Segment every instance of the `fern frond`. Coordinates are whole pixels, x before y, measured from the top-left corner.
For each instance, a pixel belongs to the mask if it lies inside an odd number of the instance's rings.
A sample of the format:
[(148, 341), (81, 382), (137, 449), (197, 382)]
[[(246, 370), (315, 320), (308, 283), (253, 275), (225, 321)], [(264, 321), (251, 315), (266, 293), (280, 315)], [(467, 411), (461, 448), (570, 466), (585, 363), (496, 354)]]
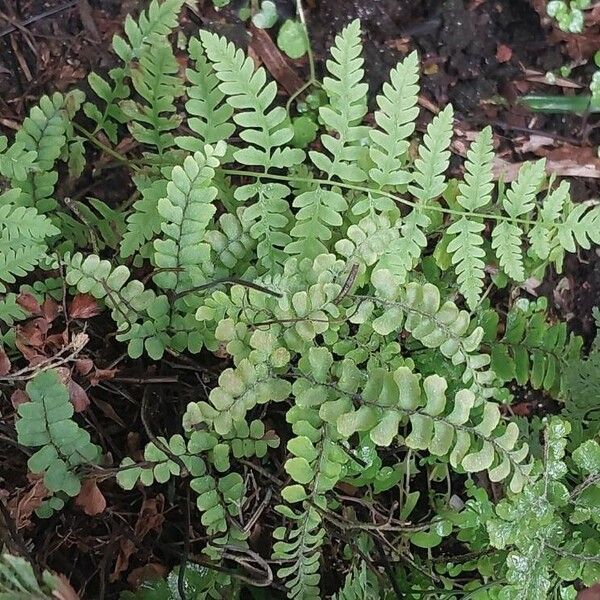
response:
[(285, 247), (285, 252), (292, 255), (298, 254), (312, 258), (320, 254), (326, 253), (327, 249), (323, 242), (326, 242), (332, 238), (332, 230), (341, 226), (343, 222), (342, 213), (349, 207), (340, 193), (332, 190), (328, 190), (318, 187), (317, 189), (305, 192), (295, 197), (293, 207), (299, 209), (295, 215), (296, 223), (290, 232), (290, 236), (297, 239)]
[(142, 197), (133, 204), (133, 210), (127, 218), (126, 228), (120, 246), (121, 257), (125, 258), (140, 252), (142, 248), (160, 232), (162, 219), (158, 211), (158, 201), (167, 196), (167, 179), (159, 179), (151, 181), (137, 175), (134, 180)]
[(16, 322), (25, 318), (27, 314), (23, 309), (16, 301), (17, 296), (13, 292), (0, 297), (0, 322), (4, 322), (6, 325), (11, 326)]
[(303, 161), (304, 151), (285, 146), (293, 137), (293, 129), (284, 123), (287, 117), (285, 109), (280, 106), (272, 107), (277, 93), (277, 87), (274, 81), (267, 83), (266, 71), (261, 67), (255, 70), (253, 61), (232, 43), (225, 38), (205, 31), (200, 31), (200, 38), (217, 77), (221, 82), (218, 88), (228, 97), (227, 103), (238, 111), (233, 118), (235, 123), (242, 128), (239, 135), (248, 145), (234, 152), (234, 157), (237, 162), (245, 165), (262, 167), (266, 173), (271, 168), (289, 168)]
[(208, 231), (205, 237), (212, 249), (215, 262), (221, 264), (227, 274), (237, 266), (240, 272), (244, 270), (239, 268), (241, 264), (249, 263), (252, 253), (256, 247), (256, 242), (250, 235), (248, 222), (244, 220), (245, 207), (239, 207), (235, 214), (225, 213), (219, 217), (218, 223), (219, 229)]
[(154, 276), (154, 281), (164, 289), (172, 289), (178, 292), (203, 283), (206, 279), (206, 275), (212, 271), (210, 260), (210, 246), (204, 242), (206, 229), (216, 209), (212, 203), (217, 194), (216, 188), (211, 185), (215, 170), (225, 151), (225, 143), (220, 143), (214, 148), (208, 145), (204, 146), (204, 153), (196, 152), (193, 157), (187, 156), (182, 167), (178, 166), (173, 168), (167, 188), (167, 195), (159, 200), (158, 211), (163, 220), (162, 227), (165, 238), (154, 241), (154, 261), (158, 268), (166, 270)]
[(427, 202), (438, 197), (444, 192), (446, 185), (444, 174), (449, 165), (450, 153), (449, 148), (453, 132), (453, 109), (451, 105), (447, 105), (445, 109), (436, 116), (428, 126), (422, 143), (419, 147), (419, 155), (414, 164), (413, 184), (409, 186), (410, 193), (419, 200), (419, 204), (424, 207)]
[[(479, 301), (484, 283), (484, 262), (485, 252), (482, 248), (483, 238), (481, 234), (485, 227), (483, 223), (472, 218), (463, 217), (448, 228), (448, 234), (455, 236), (448, 245), (447, 250), (452, 256), (452, 263), (455, 267), (459, 290), (463, 295), (470, 309), (474, 309)], [(469, 212), (474, 212), (490, 203), (493, 186), (493, 178), (492, 167), (493, 156), (492, 133), (491, 128), (487, 127), (476, 138), (467, 153), (464, 181), (459, 184), (458, 203)]]
[(179, 70), (179, 66), (170, 46), (166, 42), (151, 45), (142, 53), (138, 66), (132, 69), (131, 76), (133, 85), (136, 91), (147, 104), (143, 105), (130, 100), (123, 102), (121, 107), (125, 115), (130, 119), (129, 128), (134, 138), (142, 143), (156, 147), (160, 155), (174, 144), (173, 134), (169, 133), (180, 125), (180, 119), (176, 114), (175, 99), (182, 95), (184, 90), (183, 85), (177, 74)]
[(435, 374), (423, 379), (422, 388), (417, 376), (406, 367), (401, 367), (392, 373), (384, 369), (377, 369), (370, 372), (362, 394), (352, 393), (352, 398), (361, 406), (357, 409), (352, 408), (337, 417), (337, 429), (346, 439), (358, 431), (367, 432), (374, 443), (383, 446), (389, 446), (398, 434), (400, 423), (407, 418), (412, 429), (404, 442), (409, 448), (428, 451), (437, 456), (448, 456), (450, 463), (454, 468), (461, 467), (468, 472), (477, 472), (487, 470), (492, 481), (502, 481), (512, 473), (510, 487), (513, 492), (518, 492), (526, 482), (532, 466), (522, 464), (528, 454), (527, 444), (517, 447), (519, 431), (515, 423), (502, 426), (498, 406), (490, 402), (483, 403), (481, 410), (471, 415), (475, 402), (475, 395), (465, 388), (456, 393), (453, 404), (449, 405), (446, 397), (447, 381)]
[(178, 25), (178, 17), (185, 0), (152, 0), (147, 10), (141, 12), (138, 21), (134, 20), (129, 14), (126, 18), (124, 30), (127, 40), (117, 34), (113, 38), (113, 48), (119, 57), (126, 63), (140, 57), (143, 50), (166, 37)]
[(496, 225), (492, 233), (492, 247), (496, 252), (500, 266), (509, 277), (518, 282), (522, 282), (525, 277), (521, 240), (522, 230), (519, 226), (507, 221), (502, 221)]
[(415, 121), (419, 112), (417, 104), (419, 89), (419, 64), (417, 52), (412, 52), (390, 72), (390, 83), (383, 84), (383, 94), (377, 96), (378, 109), (374, 114), (375, 121), (380, 129), (369, 131), (372, 142), (369, 152), (371, 159), (375, 166), (369, 170), (369, 177), (382, 188), (407, 184), (411, 179), (410, 173), (402, 166), (409, 147), (409, 139), (415, 129)]
[(226, 141), (235, 132), (235, 126), (231, 121), (233, 113), (233, 107), (225, 101), (225, 95), (219, 87), (219, 80), (205, 55), (202, 44), (198, 38), (191, 38), (189, 45), (189, 55), (195, 62), (195, 69), (188, 68), (185, 73), (190, 84), (186, 89), (187, 95), (189, 99), (186, 103), (186, 110), (189, 115), (194, 115), (188, 118), (188, 126), (197, 136), (180, 136), (175, 139), (176, 145), (191, 152), (201, 150), (205, 144), (215, 144), (220, 141)]
[(571, 366), (571, 362), (579, 358), (583, 340), (578, 336), (568, 335), (566, 323), (548, 324), (542, 304), (528, 302), (520, 299), (509, 312), (506, 320), (504, 336), (491, 345), (491, 367), (499, 378), (504, 382), (515, 380), (520, 385), (530, 384), (533, 389), (543, 389), (549, 391), (555, 398), (564, 395), (567, 376)]
[(74, 411), (66, 386), (60, 382), (57, 372), (51, 370), (40, 373), (28, 383), (26, 388), (30, 401), (19, 405), (18, 410), (19, 417), (15, 424), (19, 443), (28, 447), (41, 447), (28, 459), (28, 465), (33, 473), (44, 474), (44, 484), (50, 492), (63, 492), (70, 496), (76, 496), (80, 490), (80, 481), (74, 470), (80, 465), (98, 462), (101, 448), (91, 443), (89, 434), (81, 428), (72, 419)]
[(314, 150), (309, 153), (311, 159), (318, 169), (332, 177), (337, 177), (344, 181), (364, 181), (367, 177), (365, 171), (359, 166), (360, 160), (366, 153), (365, 148), (359, 143), (368, 135), (368, 128), (360, 124), (367, 111), (367, 99), (368, 85), (362, 81), (364, 76), (360, 30), (360, 21), (354, 20), (336, 36), (334, 45), (331, 49), (332, 58), (326, 61), (326, 66), (331, 76), (323, 79), (323, 87), (328, 94), (329, 105), (319, 109), (319, 115), (329, 129), (336, 132), (337, 137), (328, 133), (321, 136), (321, 143), (329, 152), (333, 158)]

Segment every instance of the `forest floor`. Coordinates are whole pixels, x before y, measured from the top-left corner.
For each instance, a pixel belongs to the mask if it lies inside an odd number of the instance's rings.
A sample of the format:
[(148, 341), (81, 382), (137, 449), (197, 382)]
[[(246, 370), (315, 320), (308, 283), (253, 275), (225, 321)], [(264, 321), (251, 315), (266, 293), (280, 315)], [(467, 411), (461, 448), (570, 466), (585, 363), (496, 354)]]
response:
[[(322, 73), (326, 50), (336, 33), (351, 19), (360, 17), (364, 33), (366, 70), (373, 99), (391, 67), (411, 50), (417, 48), (423, 63), (420, 119), (424, 125), (439, 108), (450, 102), (455, 106), (457, 121), (453, 167), (458, 172), (472, 134), (489, 123), (493, 128), (499, 160), (496, 166), (508, 180), (520, 162), (546, 156), (550, 171), (571, 178), (576, 200), (598, 199), (600, 187), (599, 124), (595, 115), (545, 115), (531, 113), (518, 99), (531, 92), (566, 96), (585, 92), (594, 70), (593, 55), (600, 46), (600, 5), (590, 12), (584, 35), (564, 35), (545, 17), (545, 0), (306, 0), (306, 14), (318, 71)], [(38, 486), (24, 477), (23, 457), (8, 447), (0, 447), (0, 492), (23, 539), (35, 554), (36, 562), (65, 574), (85, 598), (111, 598), (152, 572), (161, 573), (177, 562), (185, 511), (170, 498), (173, 488), (156, 495), (123, 492), (108, 482), (90, 491), (87, 506), (74, 506), (36, 527), (32, 513), (40, 499)], [(116, 63), (109, 46), (114, 33), (119, 32), (127, 12), (137, 12), (145, 3), (137, 0), (0, 0), (0, 133), (11, 136), (40, 95), (79, 86), (87, 91), (86, 75), (92, 70), (104, 73)], [(200, 370), (181, 376), (177, 370), (181, 365), (165, 365), (161, 372), (130, 365), (105, 339), (101, 322), (96, 326), (95, 366), (104, 372), (95, 386), (84, 388), (94, 408), (86, 417), (116, 461), (143, 443), (144, 435), (139, 416), (140, 383), (153, 382), (152, 392), (166, 407), (182, 401), (173, 390), (193, 377), (199, 382), (213, 378), (220, 368), (215, 357)], [(554, 315), (567, 320), (571, 329), (589, 339), (593, 332), (592, 308), (597, 304), (600, 290), (600, 260), (595, 250), (569, 257), (562, 274), (550, 273), (545, 282), (529, 282), (530, 293), (548, 295)], [(263, 31), (249, 37), (247, 25), (236, 18), (236, 10), (216, 11), (209, 0), (199, 1), (195, 9), (185, 9), (181, 31), (192, 36), (201, 26), (223, 33), (242, 45), (287, 89), (307, 77), (306, 60), (285, 60)], [(108, 203), (122, 201), (126, 176), (115, 168), (109, 177), (85, 182), (86, 188), (71, 190), (71, 194), (92, 195)], [(575, 65), (569, 78), (557, 77), (553, 85), (548, 84), (544, 75), (565, 65)], [(278, 13), (293, 16), (293, 0), (278, 0)], [(165, 427), (164, 416), (150, 415), (158, 427)]]

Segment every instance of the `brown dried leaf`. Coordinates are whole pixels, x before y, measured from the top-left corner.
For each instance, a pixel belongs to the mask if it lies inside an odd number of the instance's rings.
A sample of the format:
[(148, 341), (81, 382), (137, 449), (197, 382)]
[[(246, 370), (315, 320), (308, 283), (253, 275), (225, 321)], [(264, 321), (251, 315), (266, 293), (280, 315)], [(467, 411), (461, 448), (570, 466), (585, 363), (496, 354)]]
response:
[(80, 597), (74, 589), (70, 584), (67, 578), (63, 575), (58, 574), (56, 577), (58, 581), (52, 593), (52, 597), (58, 600), (80, 600)]
[(76, 319), (87, 319), (97, 315), (101, 312), (100, 308), (96, 300), (90, 294), (78, 294), (73, 299), (69, 308), (69, 317)]
[(83, 358), (75, 360), (75, 367), (77, 371), (80, 375), (85, 375), (89, 374), (94, 367), (94, 364), (92, 360), (88, 358)]
[(55, 320), (59, 313), (59, 307), (57, 303), (51, 298), (46, 298), (41, 307), (42, 314), (46, 320), (50, 323)]
[(504, 44), (497, 44), (496, 59), (499, 63), (505, 63), (511, 60), (513, 52), (511, 48)]
[(96, 386), (99, 382), (113, 379), (118, 371), (117, 369), (95, 369), (94, 374), (90, 378), (90, 382), (92, 386)]
[(83, 509), (84, 513), (90, 516), (95, 516), (103, 513), (107, 505), (106, 500), (99, 488), (95, 479), (90, 478), (83, 481), (80, 492), (75, 499), (75, 504)]
[(11, 368), (11, 364), (10, 360), (8, 356), (2, 347), (0, 347), (0, 376), (5, 376), (9, 373)]
[(8, 505), (12, 517), (18, 530), (31, 525), (31, 517), (35, 510), (42, 505), (43, 502), (50, 494), (43, 482), (43, 478), (35, 479), (30, 488), (23, 495), (15, 497)]
[(291, 95), (303, 85), (303, 81), (301, 79), (282, 54), (266, 30), (251, 26), (251, 31), (252, 35), (249, 47), (263, 63), (266, 68), (277, 82)]
[(11, 403), (14, 408), (17, 409), (19, 405), (26, 403), (30, 401), (29, 397), (25, 391), (20, 389), (15, 389), (11, 395)]
[(135, 528), (136, 539), (140, 540), (152, 530), (160, 531), (164, 520), (164, 497), (161, 493), (154, 498), (149, 498), (145, 499), (142, 505)]
[(127, 429), (127, 425), (123, 421), (116, 412), (114, 408), (107, 402), (100, 399), (94, 398), (94, 403), (102, 412), (106, 417), (112, 420), (124, 429)]
[(33, 295), (29, 293), (22, 293), (16, 298), (16, 302), (25, 310), (30, 313), (34, 315), (39, 315), (42, 311), (41, 307), (39, 303)]
[(139, 588), (141, 584), (145, 581), (159, 580), (165, 577), (168, 570), (165, 566), (158, 563), (151, 562), (143, 566), (133, 569), (127, 578), (129, 585), (135, 589)]
[(73, 405), (75, 412), (79, 413), (87, 409), (90, 404), (90, 400), (85, 390), (77, 383), (71, 380), (68, 384), (68, 388), (70, 400)]
[(119, 550), (112, 573), (109, 578), (109, 582), (113, 583), (119, 579), (121, 574), (129, 568), (129, 559), (134, 552), (136, 547), (135, 543), (132, 540), (120, 538), (119, 543)]

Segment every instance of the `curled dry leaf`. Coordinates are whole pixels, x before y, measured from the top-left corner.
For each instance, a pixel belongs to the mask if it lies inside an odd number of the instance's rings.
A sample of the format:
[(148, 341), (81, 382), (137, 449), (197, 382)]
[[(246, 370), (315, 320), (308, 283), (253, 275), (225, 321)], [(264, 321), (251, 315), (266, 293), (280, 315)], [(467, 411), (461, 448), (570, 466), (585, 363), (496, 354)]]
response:
[(43, 477), (34, 480), (30, 488), (20, 495), (14, 497), (8, 504), (8, 508), (18, 530), (31, 525), (31, 517), (35, 510), (41, 506), (43, 502), (50, 494), (43, 482)]
[(11, 395), (11, 403), (14, 408), (17, 409), (19, 405), (26, 403), (30, 401), (29, 397), (25, 391), (21, 389), (15, 389)]
[(56, 575), (57, 583), (52, 593), (52, 598), (59, 600), (80, 600), (80, 597), (74, 589), (70, 584), (67, 578), (63, 575)]
[(101, 312), (100, 308), (96, 300), (90, 294), (78, 294), (73, 299), (69, 307), (69, 317), (76, 319), (87, 319), (97, 315)]
[(80, 375), (85, 375), (89, 374), (94, 367), (94, 364), (92, 360), (88, 358), (83, 358), (75, 360), (74, 364), (77, 371)]
[(90, 400), (86, 392), (79, 384), (72, 380), (71, 371), (65, 367), (59, 367), (55, 370), (58, 372), (61, 382), (67, 386), (69, 392), (70, 400), (73, 405), (75, 412), (81, 412), (87, 409), (90, 404)]
[(90, 516), (95, 516), (104, 512), (107, 505), (106, 500), (99, 488), (95, 479), (90, 478), (83, 481), (80, 492), (75, 499), (75, 504), (83, 509), (84, 513)]
[(4, 349), (0, 347), (0, 376), (6, 376), (10, 371), (11, 367), (11, 363)]
[(28, 293), (22, 293), (17, 296), (16, 302), (25, 310), (33, 315), (37, 315), (41, 314), (42, 310), (41, 306), (37, 300), (32, 294)]

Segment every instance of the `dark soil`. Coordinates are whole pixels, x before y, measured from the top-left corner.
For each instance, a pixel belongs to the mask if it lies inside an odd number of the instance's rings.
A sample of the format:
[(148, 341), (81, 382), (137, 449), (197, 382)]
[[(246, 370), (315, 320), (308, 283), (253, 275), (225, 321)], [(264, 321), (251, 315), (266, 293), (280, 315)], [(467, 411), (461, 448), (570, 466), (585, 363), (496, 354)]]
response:
[[(543, 134), (576, 153), (599, 144), (593, 120), (575, 115), (557, 117), (533, 115), (516, 102), (520, 94), (548, 88), (527, 80), (526, 71), (547, 72), (575, 59), (574, 46), (587, 58), (591, 54), (583, 39), (579, 46), (553, 30), (551, 24), (542, 21), (531, 0), (306, 0), (306, 11), (318, 68), (322, 72), (326, 50), (339, 30), (351, 19), (360, 18), (365, 35), (365, 64), (373, 99), (391, 67), (412, 49), (419, 49), (423, 62), (423, 121), (429, 120), (431, 111), (452, 101), (462, 131), (469, 132), (491, 122), (503, 157), (515, 163), (536, 156), (536, 150), (522, 146), (524, 141)], [(73, 506), (47, 521), (25, 522), (19, 533), (38, 563), (65, 574), (84, 599), (113, 599), (141, 574), (133, 569), (152, 564), (170, 567), (178, 563), (184, 527), (185, 499), (182, 491), (169, 487), (156, 497), (154, 489), (143, 499), (138, 492), (124, 493), (108, 480), (101, 485), (109, 507), (100, 517), (89, 517)], [(44, 93), (86, 85), (85, 78), (90, 70), (106, 71), (115, 61), (109, 49), (112, 34), (119, 31), (125, 15), (146, 3), (134, 0), (93, 0), (70, 2), (58, 0), (0, 0), (0, 129), (11, 136), (31, 105)], [(158, 371), (137, 364), (119, 375), (148, 378), (177, 376), (177, 385), (161, 384), (141, 386), (132, 381), (108, 382), (89, 391), (93, 401), (89, 418), (103, 444), (111, 452), (114, 463), (143, 446), (145, 436), (140, 417), (140, 397), (149, 393), (148, 406), (160, 408), (160, 414), (151, 409), (147, 418), (156, 434), (175, 431), (178, 424), (165, 421), (164, 414), (181, 415), (191, 386), (211, 385), (220, 366), (204, 355), (190, 364), (164, 362)], [(563, 275), (551, 274), (540, 289), (549, 297), (557, 315), (568, 319), (573, 330), (589, 337), (593, 334), (592, 307), (598, 304), (600, 265), (596, 251), (568, 258)], [(208, 0), (200, 1), (196, 12), (187, 10), (182, 27), (190, 35), (201, 26), (216, 29), (245, 45), (248, 41), (246, 26), (235, 17), (235, 0), (231, 10), (216, 12)], [(0, 459), (4, 466), (0, 479), (0, 498), (5, 498), (13, 515), (32, 485), (24, 478), (23, 457), (6, 445), (0, 447)], [(96, 327), (95, 351), (102, 366), (108, 366), (119, 353), (105, 343), (101, 322)], [(575, 196), (582, 200), (598, 195), (597, 179), (581, 179), (574, 184)], [(117, 170), (101, 193), (105, 200), (122, 193), (123, 183)], [(591, 68), (584, 65), (575, 71), (572, 79), (586, 86)], [(280, 14), (294, 15), (292, 0), (277, 0)], [(302, 60), (289, 64), (303, 80), (308, 69)]]

